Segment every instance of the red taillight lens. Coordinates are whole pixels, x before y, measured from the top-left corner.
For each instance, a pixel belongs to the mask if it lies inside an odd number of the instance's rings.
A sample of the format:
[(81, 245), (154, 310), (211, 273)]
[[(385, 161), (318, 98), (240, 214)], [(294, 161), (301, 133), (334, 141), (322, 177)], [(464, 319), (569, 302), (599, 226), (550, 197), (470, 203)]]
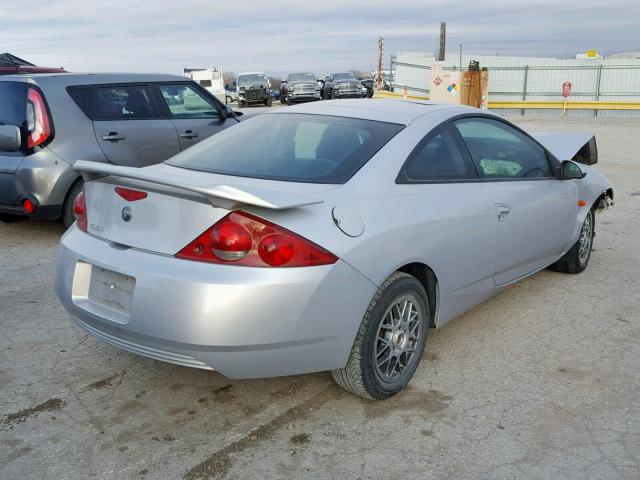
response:
[(128, 201), (131, 202), (147, 198), (147, 192), (130, 189), (122, 187), (115, 187), (115, 191), (119, 196)]
[(249, 232), (242, 225), (229, 221), (217, 224), (212, 229), (209, 241), (209, 246), (212, 253), (217, 257), (225, 261), (237, 261), (247, 256), (251, 250), (253, 241)]
[(175, 255), (179, 258), (215, 263), (259, 267), (296, 267), (334, 264), (339, 258), (312, 242), (298, 235), (268, 221), (245, 212), (231, 212)]
[(295, 248), (294, 243), (291, 238), (285, 235), (275, 234), (264, 237), (260, 242), (258, 248), (258, 253), (261, 259), (267, 264), (271, 266), (281, 266), (289, 262), (295, 253)]
[(51, 124), (47, 110), (43, 99), (40, 93), (33, 88), (29, 88), (27, 96), (27, 119), (29, 134), (27, 140), (27, 145), (30, 149), (43, 144), (51, 137)]
[(76, 197), (74, 201), (73, 208), (73, 212), (76, 220), (77, 227), (86, 232), (87, 231), (88, 223), (86, 204), (84, 191), (81, 191)]
[(24, 199), (21, 203), (22, 203), (22, 207), (24, 212), (28, 214), (29, 214), (33, 213), (35, 209), (35, 205), (32, 200), (28, 199)]

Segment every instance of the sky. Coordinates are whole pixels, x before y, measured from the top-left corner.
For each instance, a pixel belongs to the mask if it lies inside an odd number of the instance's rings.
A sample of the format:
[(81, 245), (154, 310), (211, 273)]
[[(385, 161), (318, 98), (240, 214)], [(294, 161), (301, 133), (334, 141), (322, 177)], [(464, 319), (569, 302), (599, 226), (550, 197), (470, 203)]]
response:
[(640, 0), (542, 0), (527, 2), (516, 0), (385, 0), (349, 0), (277, 1), (243, 0), (221, 2), (216, 0), (139, 0), (135, 1), (55, 0), (0, 0), (0, 53), (7, 51), (38, 65), (63, 67), (71, 71), (120, 71), (180, 73), (184, 67), (196, 68), (217, 65), (227, 72), (264, 71), (271, 74), (304, 71), (319, 73), (352, 69), (371, 70), (375, 69), (378, 35), (385, 38), (384, 63), (388, 65), (389, 55), (401, 51), (422, 51), (434, 53), (438, 49), (440, 21), (447, 21), (447, 54), (456, 55), (460, 42), (465, 53), (484, 55), (559, 57), (566, 58), (591, 49), (604, 50), (605, 55), (640, 50)]

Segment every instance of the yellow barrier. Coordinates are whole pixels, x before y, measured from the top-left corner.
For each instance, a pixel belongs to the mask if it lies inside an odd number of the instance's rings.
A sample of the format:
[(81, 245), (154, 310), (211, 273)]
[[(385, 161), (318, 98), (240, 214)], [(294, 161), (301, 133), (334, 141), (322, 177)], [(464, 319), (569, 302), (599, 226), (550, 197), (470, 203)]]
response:
[[(566, 110), (640, 110), (640, 102), (589, 101), (568, 101), (564, 102), (550, 101), (490, 101), (488, 105), (489, 109), (543, 109)], [(376, 91), (373, 98), (403, 98), (402, 94), (384, 91)], [(429, 97), (409, 95), (405, 98), (417, 100), (429, 100)]]

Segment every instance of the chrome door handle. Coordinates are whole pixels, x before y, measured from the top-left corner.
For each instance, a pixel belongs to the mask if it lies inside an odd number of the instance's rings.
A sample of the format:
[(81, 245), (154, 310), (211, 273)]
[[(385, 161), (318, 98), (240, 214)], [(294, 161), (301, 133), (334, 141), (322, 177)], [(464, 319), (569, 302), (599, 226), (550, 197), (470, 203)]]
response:
[(120, 134), (117, 132), (111, 132), (107, 135), (103, 135), (101, 140), (108, 141), (117, 141), (124, 140), (125, 136)]
[(199, 136), (199, 134), (190, 130), (188, 130), (183, 133), (180, 134), (180, 137), (183, 138), (190, 139), (195, 138)]
[(496, 204), (495, 207), (497, 214), (498, 221), (503, 221), (508, 217), (511, 212), (511, 208), (507, 205), (503, 204)]

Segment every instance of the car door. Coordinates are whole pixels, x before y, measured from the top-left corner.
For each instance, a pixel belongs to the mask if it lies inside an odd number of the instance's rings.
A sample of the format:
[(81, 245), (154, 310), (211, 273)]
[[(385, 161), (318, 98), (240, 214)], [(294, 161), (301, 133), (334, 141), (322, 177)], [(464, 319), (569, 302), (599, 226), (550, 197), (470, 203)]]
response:
[(559, 180), (554, 175), (547, 152), (529, 136), (504, 121), (488, 117), (471, 117), (455, 120), (455, 125), (469, 151), (481, 180), (489, 185), (497, 226), (494, 244), (496, 261), (494, 279), (496, 285), (505, 284), (547, 266), (560, 256), (568, 245), (577, 213), (577, 191), (575, 182)]
[(459, 136), (449, 121), (433, 130), (420, 141), (408, 158), (396, 180), (401, 187), (402, 196), (413, 197), (410, 216), (418, 220), (419, 229), (411, 235), (424, 240), (414, 243), (420, 253), (417, 257), (422, 259), (438, 272), (441, 298), (446, 299), (446, 304), (441, 305), (447, 317), (455, 316), (483, 300), (495, 290), (493, 279), (495, 261), (493, 246), (495, 234), (495, 224), (490, 191), (484, 183), (479, 181), (474, 165)]
[(222, 111), (224, 107), (215, 99), (192, 83), (159, 83), (155, 85), (159, 102), (165, 113), (169, 117), (177, 132), (181, 150), (184, 150), (204, 139), (232, 125), (235, 121), (226, 121)]
[(176, 131), (170, 120), (161, 118), (150, 86), (142, 84), (122, 84), (118, 85), (102, 85), (94, 87), (93, 126), (98, 144), (109, 161), (118, 165), (141, 167), (159, 163), (179, 152), (180, 148)]

